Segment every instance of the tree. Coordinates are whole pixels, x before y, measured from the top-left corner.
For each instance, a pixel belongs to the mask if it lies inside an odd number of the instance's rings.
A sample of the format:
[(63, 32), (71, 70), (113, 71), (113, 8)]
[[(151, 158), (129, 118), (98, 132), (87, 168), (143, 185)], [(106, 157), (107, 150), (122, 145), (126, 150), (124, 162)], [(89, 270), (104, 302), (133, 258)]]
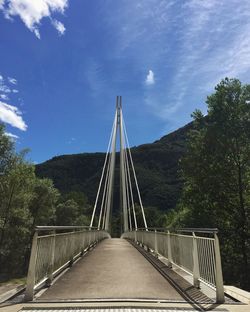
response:
[(1, 123), (0, 126), (0, 175), (3, 175), (8, 169), (11, 163), (12, 157), (13, 159), (14, 149), (13, 151), (14, 144), (4, 132), (5, 128)]
[[(78, 204), (79, 208), (79, 213), (83, 215), (86, 215), (91, 216), (93, 208), (89, 203), (88, 199), (85, 193), (78, 191), (71, 191), (71, 192), (61, 195), (61, 201), (66, 201), (72, 199)], [(90, 223), (90, 219), (89, 222), (87, 223)]]
[(33, 229), (35, 225), (53, 225), (55, 222), (55, 217), (56, 205), (59, 197), (59, 193), (57, 189), (55, 189), (52, 180), (48, 179), (40, 179), (36, 178), (34, 182), (33, 189), (34, 195), (32, 199), (29, 208), (33, 219), (32, 226)]
[(25, 160), (27, 149), (16, 154), (13, 141), (4, 134), (4, 126), (0, 124), (0, 204), (0, 262), (1, 274), (5, 273), (9, 276), (25, 275), (30, 252), (30, 245), (35, 225), (48, 224), (53, 224), (55, 220), (55, 207), (60, 193), (55, 189), (51, 180), (47, 179), (38, 179), (35, 175), (35, 170), (34, 165)]
[(31, 165), (25, 162), (22, 155), (15, 155), (12, 160), (12, 164), (7, 173), (1, 176), (0, 185), (0, 263), (2, 268), (6, 268), (7, 272), (15, 273), (18, 271), (25, 261), (25, 252), (28, 247), (30, 232), (30, 228), (32, 220), (29, 208), (29, 204), (33, 197), (33, 184), (35, 179), (34, 166)]
[(228, 281), (238, 280), (241, 287), (249, 289), (249, 261), (250, 251), (249, 240), (250, 190), (249, 186), (250, 176), (250, 85), (242, 85), (239, 80), (226, 78), (217, 85), (213, 94), (207, 98), (208, 112), (205, 118), (199, 110), (193, 113), (195, 128), (190, 133), (187, 146), (187, 155), (181, 159), (182, 174), (185, 181), (183, 193), (179, 206), (182, 213), (182, 224), (190, 226), (218, 227), (221, 231), (222, 245), (222, 252), (225, 268), (225, 276)]
[(78, 219), (80, 215), (79, 214), (79, 207), (77, 203), (73, 200), (71, 199), (69, 199), (64, 202), (58, 204), (56, 210), (56, 224), (59, 225), (78, 225), (77, 222)]

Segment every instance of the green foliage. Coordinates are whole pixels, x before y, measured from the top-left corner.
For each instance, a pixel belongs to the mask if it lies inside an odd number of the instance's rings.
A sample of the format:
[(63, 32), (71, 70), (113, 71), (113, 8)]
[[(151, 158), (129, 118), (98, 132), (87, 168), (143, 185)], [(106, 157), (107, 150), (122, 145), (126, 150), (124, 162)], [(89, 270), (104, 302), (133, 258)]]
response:
[(67, 199), (67, 200), (58, 204), (56, 208), (56, 224), (59, 225), (75, 225), (88, 226), (90, 222), (89, 216), (87, 216), (83, 214), (84, 208), (80, 206), (79, 205), (74, 199)]
[(0, 173), (1, 175), (5, 173), (8, 169), (10, 166), (12, 160), (13, 152), (13, 143), (4, 133), (4, 127), (1, 123), (0, 125)]
[(59, 197), (59, 193), (57, 189), (55, 189), (52, 181), (48, 179), (38, 179), (36, 178), (34, 182), (33, 189), (33, 197), (31, 201), (29, 209), (33, 219), (32, 226), (33, 227), (36, 225), (53, 225), (55, 222), (56, 203), (57, 203)]
[(66, 202), (58, 204), (57, 206), (56, 213), (56, 223), (59, 225), (71, 225), (75, 223), (79, 214), (79, 207), (75, 201), (73, 200), (67, 200)]
[(75, 192), (70, 194), (64, 194), (62, 197), (54, 186), (52, 180), (45, 178), (41, 179), (36, 177), (35, 172), (35, 167), (25, 160), (26, 150), (18, 154), (15, 152), (13, 142), (4, 133), (4, 126), (0, 124), (0, 209), (0, 280), (5, 278), (22, 276), (26, 274), (30, 251), (30, 246), (34, 228), (37, 225), (51, 225), (55, 224), (62, 225), (84, 225), (89, 224), (89, 218), (84, 214), (88, 214), (90, 210), (86, 196), (82, 193)]
[(29, 208), (29, 205), (33, 197), (33, 181), (35, 180), (34, 167), (24, 161), (23, 157), (19, 155), (13, 155), (11, 165), (8, 169), (7, 173), (1, 176), (0, 181), (0, 248), (1, 246), (0, 255), (1, 267), (7, 266), (9, 270), (14, 273), (16, 272), (18, 263), (24, 264), (24, 256), (29, 240), (29, 232), (31, 224), (31, 216)]
[[(250, 85), (242, 86), (239, 80), (225, 78), (215, 89), (215, 93), (207, 98), (208, 113), (205, 118), (199, 110), (193, 113), (195, 129), (190, 131), (186, 155), (181, 159), (182, 172), (185, 183), (179, 209), (182, 225), (196, 227), (218, 227), (221, 231), (222, 251), (226, 283), (238, 281), (241, 287), (249, 289), (249, 266), (250, 248), (249, 243), (250, 229), (250, 192), (249, 188), (250, 160), (249, 156), (250, 152)], [(172, 219), (173, 224), (177, 223), (178, 217)]]

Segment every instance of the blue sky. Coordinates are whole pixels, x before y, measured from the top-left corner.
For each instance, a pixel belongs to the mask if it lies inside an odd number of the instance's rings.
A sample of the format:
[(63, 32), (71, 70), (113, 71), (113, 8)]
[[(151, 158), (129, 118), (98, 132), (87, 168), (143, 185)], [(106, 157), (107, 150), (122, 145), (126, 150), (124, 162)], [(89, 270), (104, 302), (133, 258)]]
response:
[(131, 146), (152, 142), (192, 120), (190, 115), (197, 107), (206, 113), (205, 99), (219, 81), (226, 76), (239, 78), (244, 83), (249, 83), (250, 65), (250, 0), (175, 0), (140, 0), (0, 0), (0, 120), (6, 124), (6, 132), (16, 140), (18, 150), (27, 147), (31, 148), (30, 159), (35, 162), (42, 162), (56, 155), (85, 152), (106, 151), (108, 140), (114, 115), (116, 95), (123, 95), (123, 110)]

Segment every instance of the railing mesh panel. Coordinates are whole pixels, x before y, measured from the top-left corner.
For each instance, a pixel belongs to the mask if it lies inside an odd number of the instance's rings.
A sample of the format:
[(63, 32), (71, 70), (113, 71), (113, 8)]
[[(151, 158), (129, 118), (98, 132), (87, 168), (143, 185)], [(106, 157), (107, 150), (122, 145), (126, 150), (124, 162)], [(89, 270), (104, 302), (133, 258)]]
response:
[(79, 231), (66, 233), (54, 234), (38, 236), (37, 241), (37, 252), (35, 268), (35, 285), (38, 284), (63, 266), (67, 263), (72, 260), (89, 246), (95, 242), (102, 240), (108, 236), (107, 232), (101, 231), (88, 231)]
[[(197, 243), (197, 252), (199, 267), (200, 279), (214, 287), (216, 283), (215, 248), (215, 239), (211, 238), (188, 235), (176, 234), (164, 232), (144, 231), (132, 231), (123, 234), (123, 237), (142, 243), (145, 246), (170, 260), (173, 264), (177, 265), (192, 274), (194, 273), (194, 238)], [(170, 259), (168, 242), (170, 241), (171, 255), (171, 259)]]

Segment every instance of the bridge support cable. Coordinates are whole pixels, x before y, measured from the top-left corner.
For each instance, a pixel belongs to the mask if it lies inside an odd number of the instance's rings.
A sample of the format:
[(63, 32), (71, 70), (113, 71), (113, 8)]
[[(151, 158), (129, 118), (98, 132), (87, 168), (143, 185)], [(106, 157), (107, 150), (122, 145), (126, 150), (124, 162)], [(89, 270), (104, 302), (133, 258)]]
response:
[[(129, 229), (131, 232), (133, 228), (132, 223), (131, 211), (131, 207), (134, 209), (133, 193), (132, 186), (131, 182), (129, 165), (128, 161), (127, 152), (127, 148), (125, 148), (124, 151), (125, 166), (126, 178), (126, 186), (128, 202), (128, 209), (129, 225)], [(134, 220), (134, 228), (137, 228), (137, 221)], [(134, 217), (135, 219), (135, 215), (134, 213)]]
[[(93, 223), (95, 215), (97, 205), (101, 189), (102, 184), (105, 171), (107, 162), (108, 161), (110, 148), (111, 142), (113, 136), (113, 132), (115, 127), (115, 120), (112, 127), (112, 128), (110, 137), (107, 150), (103, 167), (101, 178), (99, 184), (98, 189), (94, 206), (92, 215), (90, 225), (90, 229), (93, 225)], [(99, 226), (98, 227), (99, 229)]]
[(123, 210), (123, 219), (124, 231), (128, 231), (128, 212), (127, 199), (126, 178), (125, 166), (124, 147), (124, 140), (123, 125), (121, 97), (118, 97), (119, 101), (118, 108), (118, 119), (120, 134), (120, 165), (121, 193), (120, 199), (121, 201), (121, 206)]
[(139, 188), (138, 183), (134, 166), (131, 152), (128, 139), (125, 123), (124, 124), (124, 128), (125, 140), (128, 147), (128, 149), (129, 157), (133, 173), (136, 187), (137, 192), (139, 201), (142, 214), (143, 218), (144, 226), (146, 230), (148, 229), (144, 209), (142, 202)]
[[(107, 205), (108, 195), (107, 197), (110, 181), (110, 177), (111, 159), (111, 153), (109, 159), (109, 164), (108, 166), (106, 175), (105, 184), (103, 192), (103, 196), (102, 201), (100, 214), (99, 218), (101, 221), (101, 216), (102, 218), (102, 229), (106, 228), (105, 227), (105, 223), (107, 212)], [(102, 209), (104, 209), (104, 212), (102, 217), (101, 214)]]
[(128, 176), (129, 188), (131, 201), (130, 212), (131, 210), (131, 206), (132, 208), (134, 223), (134, 227), (136, 231), (138, 227), (137, 224), (137, 220), (135, 210), (134, 200), (132, 187), (131, 178), (129, 170), (128, 155), (127, 149), (125, 149), (125, 159), (127, 166), (128, 170), (127, 168)]
[(106, 211), (105, 226), (105, 230), (108, 231), (109, 230), (110, 214), (112, 204), (113, 200), (114, 177), (115, 165), (116, 147), (117, 127), (117, 114), (116, 112), (115, 119), (115, 127), (113, 136), (112, 140), (111, 153), (111, 158), (109, 174), (109, 180), (107, 192), (107, 204)]
[(125, 125), (122, 112), (122, 103), (121, 96), (118, 96), (116, 100), (116, 111), (112, 129), (106, 154), (96, 197), (90, 224), (90, 228), (94, 227), (95, 217), (99, 212), (98, 221), (98, 230), (104, 230), (109, 231), (110, 227), (110, 219), (113, 203), (114, 180), (116, 157), (116, 145), (117, 137), (119, 134), (120, 148), (120, 206), (122, 213), (123, 229), (125, 232), (129, 230), (138, 229), (138, 225), (135, 208), (135, 197), (133, 193), (133, 183), (134, 183), (140, 206), (143, 219), (144, 226), (147, 230), (147, 224), (141, 198), (131, 153), (129, 146)]
[[(108, 182), (106, 182), (104, 191), (105, 193), (103, 194), (102, 205), (105, 205), (100, 207), (102, 211), (102, 207), (104, 207), (104, 212), (102, 217), (101, 212), (100, 210), (100, 214), (99, 218), (102, 219), (100, 218), (104, 219), (102, 221), (102, 229), (106, 228), (105, 227), (105, 223), (107, 211), (107, 193), (109, 182), (109, 177), (110, 171), (108, 171), (106, 177), (106, 181)], [(110, 170), (111, 157), (110, 156), (109, 169)]]
[(134, 227), (137, 231), (137, 220), (135, 210), (134, 200), (133, 191), (131, 180), (130, 167), (129, 168), (128, 153), (128, 147), (124, 148), (125, 169), (126, 175), (126, 186), (127, 190), (128, 206), (129, 222), (130, 226), (130, 230), (134, 229), (133, 228), (132, 224), (131, 211), (131, 207), (133, 212)]
[[(103, 194), (102, 198), (100, 211), (98, 223), (98, 230), (100, 230), (102, 217), (103, 217), (103, 220), (102, 229), (104, 229), (104, 222), (106, 214), (106, 195), (108, 180), (108, 174), (110, 171), (110, 169), (111, 157), (109, 157), (107, 169), (107, 173), (105, 177), (105, 180), (103, 190)], [(103, 211), (104, 208), (104, 213)]]

